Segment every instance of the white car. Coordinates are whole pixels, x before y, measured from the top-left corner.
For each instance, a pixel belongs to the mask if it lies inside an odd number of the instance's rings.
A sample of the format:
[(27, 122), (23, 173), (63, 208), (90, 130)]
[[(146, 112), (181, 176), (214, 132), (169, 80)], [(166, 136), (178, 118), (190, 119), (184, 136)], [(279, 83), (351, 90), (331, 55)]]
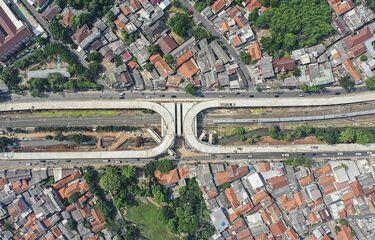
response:
[(363, 155), (361, 154), (363, 153), (357, 153), (354, 155), (359, 156)]
[(340, 156), (344, 154), (342, 152), (338, 152), (337, 155), (341, 155)]
[(281, 155), (284, 157), (288, 157), (290, 155), (287, 153)]

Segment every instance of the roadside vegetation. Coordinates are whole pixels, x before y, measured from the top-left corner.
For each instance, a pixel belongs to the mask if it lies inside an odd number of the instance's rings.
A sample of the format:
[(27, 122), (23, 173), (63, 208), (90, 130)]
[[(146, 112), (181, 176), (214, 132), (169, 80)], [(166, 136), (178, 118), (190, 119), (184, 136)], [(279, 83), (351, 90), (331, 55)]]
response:
[(4, 137), (0, 137), (0, 152), (7, 152), (9, 150), (9, 146), (15, 144), (16, 142), (16, 140), (14, 139), (12, 139)]
[(248, 131), (243, 127), (237, 127), (233, 129), (232, 133), (226, 136), (219, 136), (223, 138), (235, 138), (235, 140), (245, 142), (248, 144), (255, 144), (265, 137), (269, 137), (274, 140), (278, 140), (282, 141), (291, 142), (308, 137), (315, 137), (318, 141), (323, 142), (328, 144), (349, 143), (366, 144), (375, 142), (375, 128), (344, 127), (342, 128), (333, 127), (321, 128), (317, 128), (307, 124), (303, 124), (292, 129), (283, 129), (278, 125), (274, 125), (266, 129), (260, 129)]

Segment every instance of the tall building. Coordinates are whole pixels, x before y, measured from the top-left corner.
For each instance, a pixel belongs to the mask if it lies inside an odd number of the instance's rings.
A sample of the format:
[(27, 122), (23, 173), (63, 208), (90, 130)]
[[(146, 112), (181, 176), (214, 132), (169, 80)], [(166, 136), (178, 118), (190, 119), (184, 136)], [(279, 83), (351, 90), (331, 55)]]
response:
[(31, 39), (32, 33), (24, 23), (14, 14), (10, 8), (4, 1), (5, 0), (0, 0), (0, 61), (7, 59), (11, 55), (22, 47), (26, 43)]

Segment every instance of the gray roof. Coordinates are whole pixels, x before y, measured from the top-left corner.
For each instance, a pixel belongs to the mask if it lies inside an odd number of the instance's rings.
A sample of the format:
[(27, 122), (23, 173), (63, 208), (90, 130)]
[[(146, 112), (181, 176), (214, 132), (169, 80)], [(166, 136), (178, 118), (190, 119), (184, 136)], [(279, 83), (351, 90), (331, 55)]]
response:
[(218, 208), (210, 214), (210, 217), (213, 223), (213, 224), (218, 232), (222, 232), (223, 231), (230, 226), (230, 225), (225, 214), (224, 213), (222, 208)]
[(214, 41), (210, 43), (210, 46), (217, 57), (225, 64), (230, 61), (230, 57), (228, 55), (219, 44), (217, 41)]
[(268, 57), (264, 57), (259, 61), (259, 65), (261, 69), (263, 78), (271, 78), (275, 76), (272, 64), (272, 57), (270, 57), (266, 56)]

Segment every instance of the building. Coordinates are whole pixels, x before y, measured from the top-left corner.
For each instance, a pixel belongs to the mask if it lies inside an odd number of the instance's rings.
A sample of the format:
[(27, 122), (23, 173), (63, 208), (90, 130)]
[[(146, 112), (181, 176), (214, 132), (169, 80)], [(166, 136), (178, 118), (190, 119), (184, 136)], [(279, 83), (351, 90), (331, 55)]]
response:
[(20, 20), (18, 18), (4, 1), (5, 0), (0, 0), (0, 60), (4, 61), (18, 50), (28, 42), (32, 36), (32, 33), (24, 23)]

